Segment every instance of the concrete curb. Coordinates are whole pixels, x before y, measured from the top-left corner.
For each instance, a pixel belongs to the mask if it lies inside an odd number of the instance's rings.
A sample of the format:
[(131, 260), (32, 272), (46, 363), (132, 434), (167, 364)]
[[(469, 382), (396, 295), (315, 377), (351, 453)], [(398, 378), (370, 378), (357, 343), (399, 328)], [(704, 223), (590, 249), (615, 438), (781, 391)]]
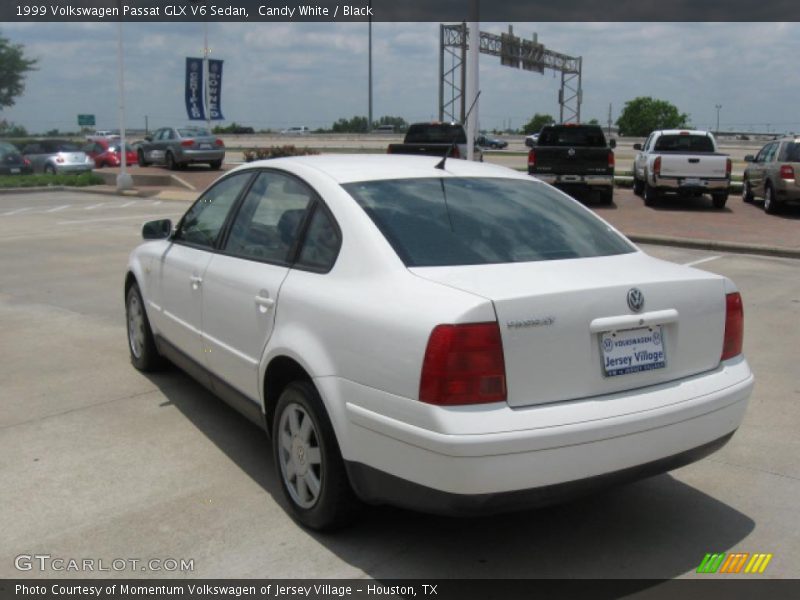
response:
[(643, 234), (628, 233), (622, 232), (634, 243), (642, 243), (689, 248), (749, 254), (800, 259), (800, 249), (784, 248), (764, 245), (710, 240), (704, 240)]
[(153, 196), (155, 192), (139, 190), (128, 190), (120, 192), (113, 188), (102, 186), (88, 186), (84, 187), (70, 186), (41, 186), (37, 187), (7, 188), (0, 188), (0, 194), (10, 194), (52, 192), (56, 191), (78, 193), (82, 193), (111, 195), (131, 197), (149, 197)]

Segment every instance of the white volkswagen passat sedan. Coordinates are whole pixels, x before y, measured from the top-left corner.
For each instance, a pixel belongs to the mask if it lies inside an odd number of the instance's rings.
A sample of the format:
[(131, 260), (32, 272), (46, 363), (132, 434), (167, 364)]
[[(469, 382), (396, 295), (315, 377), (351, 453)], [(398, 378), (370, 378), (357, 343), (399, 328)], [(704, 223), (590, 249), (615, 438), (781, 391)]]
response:
[(276, 470), (295, 519), (320, 530), (345, 523), (362, 501), (392, 504), (443, 513), (484, 513), (551, 502), (593, 486), (649, 476), (692, 462), (723, 446), (741, 422), (755, 380), (742, 353), (743, 312), (741, 299), (730, 279), (651, 258), (575, 200), (530, 176), (493, 165), (422, 157), (369, 155), (296, 157), (251, 163), (225, 174), (200, 197), (174, 228), (169, 221), (150, 222), (143, 229), (144, 243), (131, 254), (125, 284), (129, 345), (134, 366), (147, 371), (168, 358), (271, 433)]

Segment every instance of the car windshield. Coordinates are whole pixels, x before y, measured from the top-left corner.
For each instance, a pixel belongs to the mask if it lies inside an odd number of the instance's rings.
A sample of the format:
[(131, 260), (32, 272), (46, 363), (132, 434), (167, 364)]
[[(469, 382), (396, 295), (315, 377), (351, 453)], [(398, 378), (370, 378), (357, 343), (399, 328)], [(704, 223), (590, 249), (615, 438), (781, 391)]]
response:
[(670, 151), (683, 152), (714, 152), (714, 146), (711, 138), (705, 135), (685, 134), (670, 134), (659, 137), (655, 145), (654, 151), (668, 152)]
[(13, 145), (5, 142), (0, 142), (0, 158), (5, 158), (6, 156), (19, 154), (19, 150)]
[(203, 128), (178, 128), (178, 133), (182, 138), (201, 137), (207, 137), (212, 135), (207, 129)]
[(449, 143), (466, 144), (466, 135), (464, 129), (461, 125), (447, 124), (437, 124), (417, 124), (410, 126), (405, 138), (405, 143)]
[(358, 182), (343, 185), (374, 222), (408, 267), (509, 263), (615, 255), (636, 251), (626, 240), (576, 202), (541, 182), (514, 179), (445, 177)]
[(565, 126), (563, 127), (546, 127), (542, 129), (538, 139), (538, 144), (542, 146), (575, 146), (606, 147), (605, 137), (599, 127)]

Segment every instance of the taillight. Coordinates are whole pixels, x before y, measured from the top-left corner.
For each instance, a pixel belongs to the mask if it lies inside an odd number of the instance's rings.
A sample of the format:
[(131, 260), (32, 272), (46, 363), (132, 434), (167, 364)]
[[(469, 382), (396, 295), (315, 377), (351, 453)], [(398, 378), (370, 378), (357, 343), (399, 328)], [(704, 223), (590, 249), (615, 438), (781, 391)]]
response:
[(438, 405), (459, 405), (506, 401), (505, 368), (500, 330), (497, 322), (453, 325), (440, 325), (434, 328), (429, 338), (422, 367), (420, 386), (420, 401)]
[(743, 307), (741, 297), (739, 293), (731, 293), (726, 295), (726, 309), (725, 328), (721, 360), (726, 360), (735, 357), (742, 353), (743, 338)]
[(653, 167), (654, 173), (656, 177), (660, 176), (661, 168), (661, 157), (657, 156), (654, 161)]
[(529, 152), (528, 157), (528, 165), (529, 169), (535, 167), (536, 161), (536, 157), (535, 150), (531, 149)]
[(181, 146), (186, 147), (190, 147), (194, 145), (195, 143), (193, 139), (189, 139), (181, 141)]
[(726, 177), (730, 177), (732, 172), (732, 161), (729, 157), (726, 160)]
[(25, 158), (24, 160), (23, 158), (23, 163), (25, 166), (29, 166), (31, 165), (31, 161), (30, 160)]
[(215, 145), (218, 146), (224, 146), (224, 143), (222, 139), (217, 138), (215, 141)]
[(791, 165), (782, 165), (780, 168), (780, 176), (782, 179), (791, 180), (795, 179), (795, 176), (793, 168)]
[(614, 169), (615, 165), (615, 156), (613, 151), (609, 150), (608, 155), (608, 168), (610, 169)]

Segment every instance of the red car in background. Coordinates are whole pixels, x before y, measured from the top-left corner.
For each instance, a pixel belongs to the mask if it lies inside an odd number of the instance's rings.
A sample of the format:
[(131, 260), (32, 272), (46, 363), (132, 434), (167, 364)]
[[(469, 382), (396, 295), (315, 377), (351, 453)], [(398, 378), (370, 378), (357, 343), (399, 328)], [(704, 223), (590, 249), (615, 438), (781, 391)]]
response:
[[(121, 162), (120, 145), (119, 139), (95, 139), (87, 144), (82, 150), (95, 161), (95, 168), (101, 168), (106, 166), (113, 167), (120, 166)], [(126, 144), (126, 165), (132, 165), (137, 164), (137, 156), (136, 152), (130, 145)]]

